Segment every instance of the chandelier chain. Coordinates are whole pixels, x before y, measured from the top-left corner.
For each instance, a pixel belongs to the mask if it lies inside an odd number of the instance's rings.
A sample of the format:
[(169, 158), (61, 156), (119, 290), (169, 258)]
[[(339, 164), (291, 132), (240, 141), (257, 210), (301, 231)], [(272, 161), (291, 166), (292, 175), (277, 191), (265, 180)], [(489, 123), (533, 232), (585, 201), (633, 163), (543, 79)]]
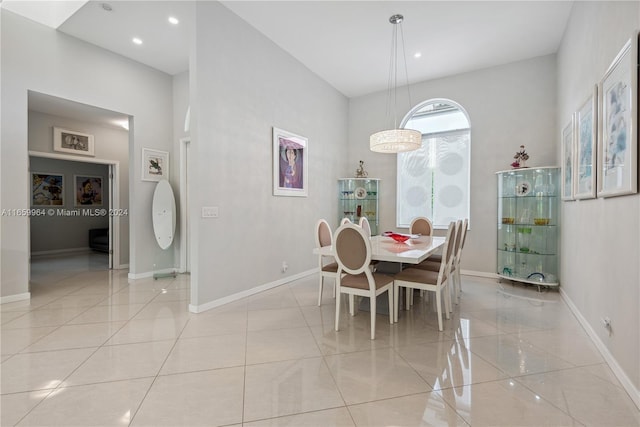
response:
[[(389, 124), (394, 124), (391, 129), (376, 132), (370, 136), (370, 149), (375, 152), (384, 153), (397, 153), (419, 149), (421, 145), (422, 134), (418, 131), (411, 129), (399, 129), (397, 120), (398, 118), (398, 96), (397, 92), (398, 80), (398, 69), (400, 65), (404, 65), (404, 74), (406, 81), (407, 99), (411, 108), (411, 101), (408, 76), (408, 71), (404, 41), (404, 35), (401, 23), (405, 17), (397, 13), (389, 18), (389, 22), (393, 24), (392, 29), (392, 40), (390, 52), (389, 71), (389, 75), (387, 91), (386, 118)], [(398, 56), (400, 53), (398, 44), (401, 40), (402, 46), (403, 64), (399, 63)], [(400, 40), (398, 38), (398, 26), (400, 26)], [(393, 114), (393, 119), (388, 115)]]

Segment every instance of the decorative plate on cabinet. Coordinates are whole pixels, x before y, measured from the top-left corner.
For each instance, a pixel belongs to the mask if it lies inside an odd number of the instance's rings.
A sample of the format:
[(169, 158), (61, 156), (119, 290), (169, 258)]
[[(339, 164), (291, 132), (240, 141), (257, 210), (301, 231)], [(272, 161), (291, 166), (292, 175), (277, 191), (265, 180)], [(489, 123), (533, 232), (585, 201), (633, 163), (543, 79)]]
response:
[(531, 183), (527, 181), (521, 181), (516, 184), (516, 195), (519, 196), (524, 196), (526, 195), (530, 192), (531, 188)]
[(363, 199), (367, 196), (367, 192), (365, 188), (361, 187), (357, 187), (354, 192), (356, 200), (357, 199)]

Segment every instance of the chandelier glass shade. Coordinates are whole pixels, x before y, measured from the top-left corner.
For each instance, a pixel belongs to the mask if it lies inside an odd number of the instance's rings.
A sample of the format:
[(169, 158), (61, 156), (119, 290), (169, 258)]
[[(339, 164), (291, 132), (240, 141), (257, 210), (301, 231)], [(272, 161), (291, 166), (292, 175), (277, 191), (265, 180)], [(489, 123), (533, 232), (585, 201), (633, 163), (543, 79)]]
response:
[(403, 15), (396, 14), (389, 18), (389, 22), (393, 24), (391, 57), (390, 62), (387, 96), (387, 118), (393, 117), (392, 129), (384, 130), (375, 133), (370, 136), (370, 150), (374, 152), (383, 153), (397, 153), (416, 150), (420, 148), (422, 144), (422, 136), (421, 132), (410, 129), (399, 129), (397, 125), (397, 82), (398, 60), (398, 30), (399, 28), (402, 40), (402, 53), (404, 61), (406, 84), (409, 106), (411, 106), (406, 63), (406, 57), (404, 47), (404, 38), (402, 32), (402, 27)]
[(422, 144), (422, 134), (418, 131), (410, 129), (392, 129), (390, 130), (385, 130), (375, 133), (370, 136), (370, 150), (379, 153), (397, 153), (416, 150), (420, 148)]

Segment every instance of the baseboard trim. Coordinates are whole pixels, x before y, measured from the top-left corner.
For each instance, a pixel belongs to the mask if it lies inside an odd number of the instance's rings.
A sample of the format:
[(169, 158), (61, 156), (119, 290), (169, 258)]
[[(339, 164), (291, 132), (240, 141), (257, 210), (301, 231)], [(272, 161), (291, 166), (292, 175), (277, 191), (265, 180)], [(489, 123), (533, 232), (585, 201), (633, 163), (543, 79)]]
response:
[(30, 298), (30, 292), (26, 292), (26, 293), (11, 295), (3, 297), (0, 297), (0, 304), (10, 303), (13, 302), (25, 300), (29, 300)]
[(463, 275), (481, 277), (493, 279), (498, 279), (499, 276), (495, 273), (482, 272), (482, 271), (467, 270), (461, 269), (460, 273)]
[(199, 305), (189, 305), (189, 311), (193, 313), (200, 313), (238, 300), (279, 286), (302, 278), (318, 272), (318, 268), (314, 268), (303, 272), (274, 281), (222, 298)]
[(177, 273), (177, 268), (166, 268), (168, 269), (163, 269), (155, 271), (151, 271), (142, 273), (128, 273), (128, 278), (134, 280), (153, 277), (155, 273), (156, 274), (164, 274)]
[(638, 408), (640, 410), (640, 390), (636, 388), (631, 380), (620, 366), (614, 357), (595, 331), (570, 298), (562, 288), (560, 288), (560, 294), (562, 298), (583, 327), (615, 375)]
[(91, 252), (91, 248), (87, 247), (83, 247), (79, 248), (75, 248), (63, 249), (43, 251), (37, 251), (31, 252), (31, 257), (37, 257), (55, 255), (74, 253), (87, 253)]

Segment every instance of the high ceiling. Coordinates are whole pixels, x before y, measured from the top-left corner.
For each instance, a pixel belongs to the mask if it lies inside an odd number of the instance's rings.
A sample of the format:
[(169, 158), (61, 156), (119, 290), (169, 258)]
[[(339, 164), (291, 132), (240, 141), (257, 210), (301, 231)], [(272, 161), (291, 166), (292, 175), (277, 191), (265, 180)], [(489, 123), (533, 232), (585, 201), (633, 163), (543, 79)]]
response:
[[(387, 19), (399, 12), (405, 16), (403, 27), (410, 83), (432, 79), (553, 53), (558, 49), (572, 6), (571, 1), (222, 1), (224, 5), (345, 95), (351, 97), (386, 89), (387, 85), (392, 26)], [(56, 17), (49, 25), (73, 36), (171, 74), (188, 70), (189, 32), (193, 27), (193, 1), (53, 1), (4, 0), (2, 7), (43, 22), (42, 4), (66, 6), (66, 10), (43, 14)], [(181, 21), (177, 26), (167, 23), (168, 16), (174, 16)], [(132, 44), (132, 36), (144, 40), (142, 45)], [(415, 51), (423, 55), (414, 59)], [(64, 20), (64, 13), (71, 16)]]

